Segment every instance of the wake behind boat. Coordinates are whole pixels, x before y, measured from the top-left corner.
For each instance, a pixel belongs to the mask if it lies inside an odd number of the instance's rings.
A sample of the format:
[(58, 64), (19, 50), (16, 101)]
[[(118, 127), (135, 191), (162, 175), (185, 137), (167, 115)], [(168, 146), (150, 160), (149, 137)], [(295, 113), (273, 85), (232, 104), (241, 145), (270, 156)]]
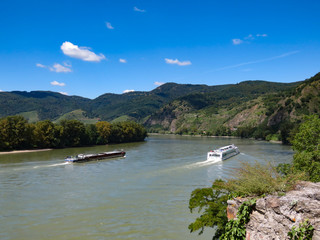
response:
[(125, 157), (125, 154), (127, 154), (123, 151), (113, 151), (109, 152), (104, 152), (96, 154), (79, 154), (74, 157), (70, 156), (69, 156), (66, 158), (65, 159), (66, 162), (82, 162), (98, 160), (109, 158), (121, 157)]
[(225, 160), (240, 153), (239, 149), (233, 144), (231, 145), (225, 146), (215, 150), (213, 150), (207, 153), (207, 160), (213, 160), (217, 161), (218, 160), (220, 161)]

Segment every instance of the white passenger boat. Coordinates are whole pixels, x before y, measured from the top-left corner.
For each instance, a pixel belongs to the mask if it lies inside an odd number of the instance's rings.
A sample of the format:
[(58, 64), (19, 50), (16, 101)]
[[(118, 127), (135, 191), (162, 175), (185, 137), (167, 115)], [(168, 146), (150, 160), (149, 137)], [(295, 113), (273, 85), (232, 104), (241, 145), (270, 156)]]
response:
[(225, 146), (215, 150), (213, 150), (207, 153), (207, 160), (216, 160), (214, 161), (221, 160), (219, 161), (225, 160), (240, 153), (239, 149), (233, 144), (231, 145)]

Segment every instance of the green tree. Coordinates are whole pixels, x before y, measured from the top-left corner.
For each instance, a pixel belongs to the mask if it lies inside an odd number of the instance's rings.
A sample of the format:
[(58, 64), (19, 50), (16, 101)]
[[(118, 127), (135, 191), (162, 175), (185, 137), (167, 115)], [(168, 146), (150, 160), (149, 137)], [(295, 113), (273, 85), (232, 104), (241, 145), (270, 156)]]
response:
[(84, 141), (85, 145), (94, 145), (98, 144), (98, 140), (99, 134), (97, 130), (97, 128), (95, 124), (87, 124), (85, 127), (85, 139)]
[(0, 120), (0, 139), (1, 145), (0, 145), (2, 150), (25, 149), (34, 147), (33, 146), (33, 140), (32, 131), (33, 126), (29, 124), (25, 118), (21, 116), (10, 116)]
[(96, 123), (96, 127), (98, 135), (97, 143), (100, 144), (107, 144), (109, 142), (111, 134), (111, 124), (109, 122), (103, 121), (101, 121)]
[(35, 143), (38, 148), (42, 148), (57, 147), (59, 144), (60, 139), (59, 138), (60, 136), (59, 131), (56, 127), (54, 123), (53, 123), (49, 120), (45, 120), (43, 121), (38, 122), (35, 124), (34, 133)]
[(195, 222), (191, 223), (188, 228), (192, 232), (200, 230), (199, 235), (203, 233), (205, 227), (216, 227), (216, 231), (213, 239), (219, 239), (219, 236), (224, 232), (224, 228), (228, 221), (226, 213), (227, 202), (228, 198), (228, 192), (224, 190), (221, 186), (222, 180), (216, 180), (213, 184), (211, 188), (196, 189), (192, 192), (191, 197), (189, 201), (189, 208), (191, 212), (196, 209), (198, 209), (198, 213), (202, 212), (201, 216), (196, 219)]
[(292, 142), (293, 148), (296, 152), (294, 156), (293, 167), (294, 171), (302, 171), (306, 173), (311, 181), (318, 182), (320, 181), (320, 119), (318, 115), (307, 116), (305, 121), (300, 126), (298, 132), (294, 137)]
[(77, 120), (63, 120), (60, 122), (61, 130), (61, 146), (63, 147), (67, 146), (68, 147), (74, 147), (84, 145), (85, 141), (85, 127), (83, 123)]

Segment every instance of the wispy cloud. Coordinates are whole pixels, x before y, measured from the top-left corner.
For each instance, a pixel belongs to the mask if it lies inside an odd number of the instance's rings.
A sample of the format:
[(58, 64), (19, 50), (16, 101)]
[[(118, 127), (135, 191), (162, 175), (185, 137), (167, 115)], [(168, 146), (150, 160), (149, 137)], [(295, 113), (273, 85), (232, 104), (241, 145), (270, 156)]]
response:
[(237, 45), (247, 42), (245, 43), (249, 43), (257, 38), (263, 37), (267, 37), (269, 35), (265, 34), (258, 34), (252, 35), (254, 34), (249, 34), (249, 35), (245, 37), (242, 39), (239, 38), (233, 39), (232, 40), (233, 45)]
[(35, 65), (40, 68), (45, 68), (50, 70), (50, 71), (59, 73), (64, 72), (62, 73), (72, 72), (71, 66), (72, 68), (71, 64), (64, 62), (64, 66), (58, 63), (53, 64), (53, 66), (48, 66), (38, 63)]
[(175, 64), (181, 66), (185, 66), (193, 64), (189, 61), (182, 61), (182, 62), (177, 59), (173, 60), (175, 59), (171, 59), (165, 58), (165, 62), (168, 64)]
[(244, 39), (249, 40), (253, 40), (254, 38), (252, 34), (247, 35), (249, 36), (244, 37)]
[(48, 68), (44, 65), (39, 63), (36, 63), (36, 66), (42, 68)]
[(135, 92), (135, 90), (124, 90), (123, 93)]
[(0, 89), (0, 92), (5, 92), (5, 91)]
[(105, 59), (105, 57), (101, 52), (98, 56), (95, 52), (90, 51), (88, 47), (78, 47), (78, 46), (71, 43), (71, 42), (66, 41), (61, 45), (61, 49), (65, 55), (75, 58), (80, 59), (84, 61), (96, 62), (100, 62), (101, 60)]
[(62, 87), (66, 85), (65, 83), (59, 83), (58, 81), (54, 81), (50, 83), (51, 85), (56, 86), (61, 86)]
[(109, 29), (114, 29), (114, 27), (112, 26), (110, 22), (106, 22), (106, 27)]
[(125, 59), (120, 58), (119, 61), (121, 63), (127, 63), (127, 60)]
[(257, 37), (267, 37), (269, 35), (265, 34), (256, 34)]
[(59, 73), (61, 72), (68, 73), (66, 72), (71, 72), (73, 71), (69, 68), (61, 65), (61, 64), (56, 63), (51, 67), (49, 67), (49, 70), (55, 72)]
[(68, 95), (68, 93), (66, 92), (58, 92), (63, 95)]
[(288, 52), (280, 55), (268, 58), (246, 62), (233, 65), (227, 66), (220, 68), (214, 69), (206, 72), (206, 73), (211, 72), (219, 71), (229, 69), (235, 68), (247, 65), (258, 63), (270, 61), (286, 57), (299, 53), (301, 51), (291, 51), (293, 52)]
[(162, 82), (156, 82), (158, 81), (154, 82), (154, 85), (159, 86), (163, 85), (164, 84), (166, 83)]
[(238, 45), (244, 42), (242, 41), (244, 40), (238, 39), (232, 39), (232, 41), (234, 45)]
[(139, 8), (135, 6), (133, 9), (135, 11), (140, 12), (144, 12), (142, 13), (146, 12), (146, 10), (140, 9)]

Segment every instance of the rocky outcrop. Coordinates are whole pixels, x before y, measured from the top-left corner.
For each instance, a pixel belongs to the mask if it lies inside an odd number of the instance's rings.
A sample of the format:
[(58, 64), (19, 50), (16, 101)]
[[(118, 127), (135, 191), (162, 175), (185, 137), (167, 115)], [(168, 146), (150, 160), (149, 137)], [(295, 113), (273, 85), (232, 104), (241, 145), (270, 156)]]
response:
[[(281, 197), (273, 195), (258, 199), (256, 203), (256, 206), (250, 217), (250, 220), (246, 227), (246, 240), (282, 240), (289, 239), (287, 235), (293, 226), (299, 227), (299, 224), (308, 219), (311, 224), (315, 229), (314, 231), (313, 240), (320, 240), (320, 183), (300, 182), (295, 189), (286, 193), (286, 195)], [(247, 199), (236, 199), (228, 201), (228, 207), (227, 211), (229, 220), (235, 218), (238, 207)]]

